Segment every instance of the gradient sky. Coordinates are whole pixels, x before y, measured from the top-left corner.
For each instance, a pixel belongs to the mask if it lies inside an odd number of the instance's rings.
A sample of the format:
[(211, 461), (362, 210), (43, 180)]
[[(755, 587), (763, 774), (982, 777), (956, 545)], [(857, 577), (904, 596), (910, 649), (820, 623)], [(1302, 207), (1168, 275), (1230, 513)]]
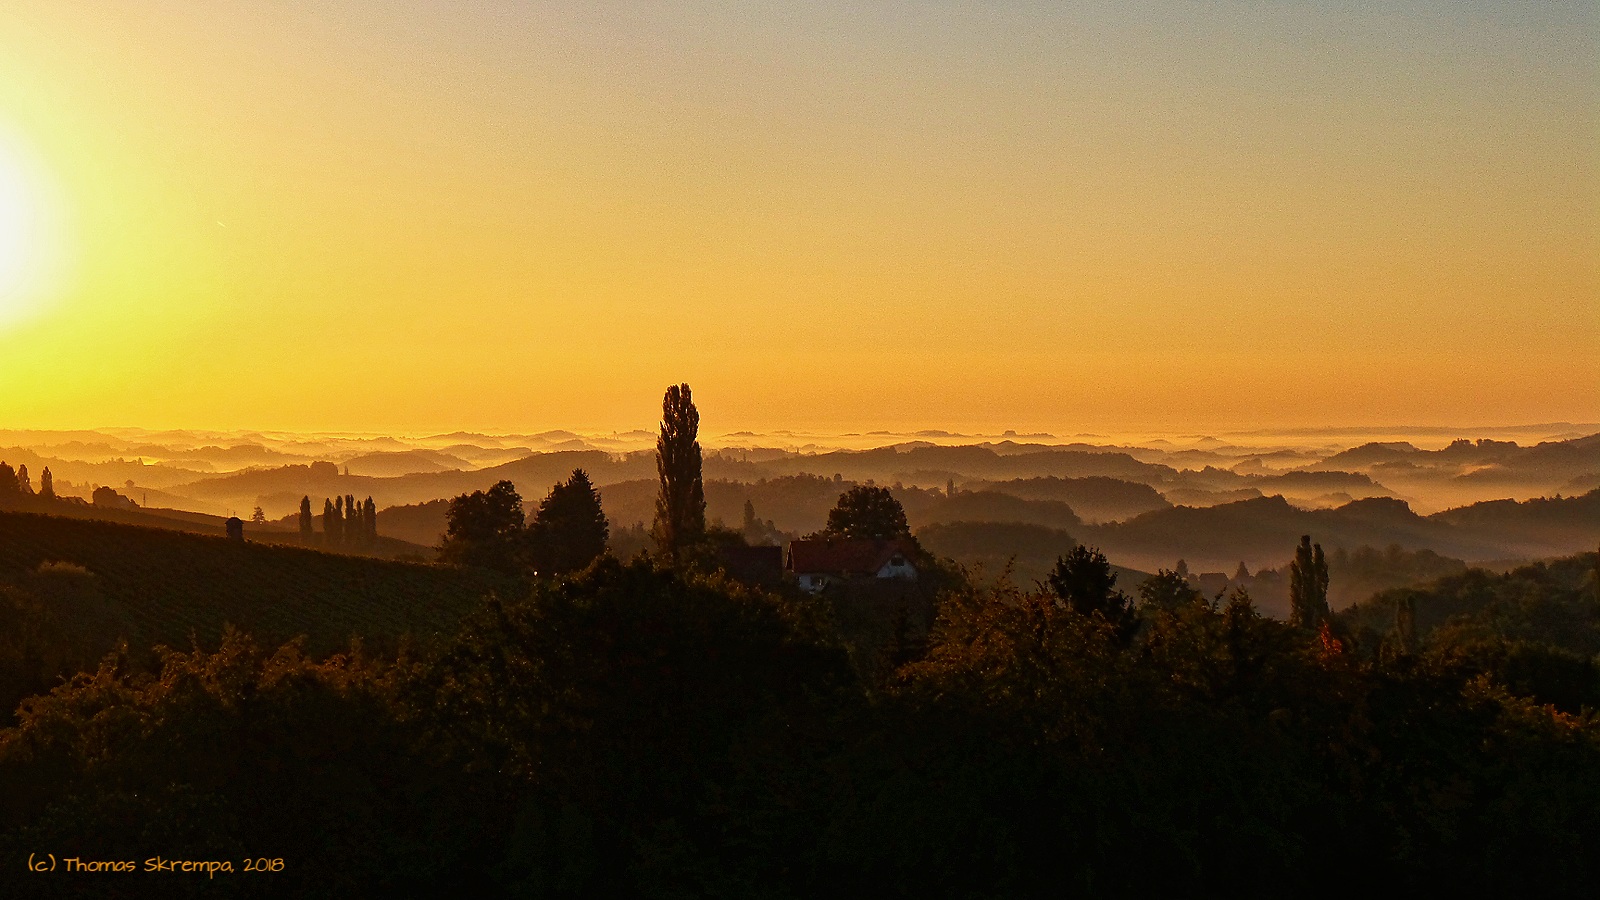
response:
[(0, 17), (0, 422), (9, 427), (138, 426), (419, 431), (653, 427), (667, 383), (691, 382), (707, 428), (1146, 428), (1600, 421), (1600, 10), (1593, 2), (1148, 2), (638, 3), (9, 0)]

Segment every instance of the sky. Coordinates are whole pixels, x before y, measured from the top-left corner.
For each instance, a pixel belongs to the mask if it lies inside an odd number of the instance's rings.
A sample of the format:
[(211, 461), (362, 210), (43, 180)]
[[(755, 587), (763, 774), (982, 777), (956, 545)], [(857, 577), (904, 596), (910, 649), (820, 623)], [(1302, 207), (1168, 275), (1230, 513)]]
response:
[(254, 0), (9, 0), (0, 16), (0, 423), (33, 428), (124, 426), (392, 431), (654, 428), (667, 384), (690, 382), (706, 428), (1121, 430), (1600, 421), (1600, 8), (1588, 0), (1544, 2), (944, 2), (258, 2)]

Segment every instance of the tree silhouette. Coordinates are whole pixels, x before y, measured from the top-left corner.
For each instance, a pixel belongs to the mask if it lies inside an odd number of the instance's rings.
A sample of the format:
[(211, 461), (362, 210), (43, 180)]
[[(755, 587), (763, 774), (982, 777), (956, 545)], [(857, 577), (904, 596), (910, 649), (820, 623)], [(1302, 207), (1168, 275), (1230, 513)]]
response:
[(609, 535), (609, 524), (601, 506), (600, 498), (583, 469), (575, 469), (567, 481), (556, 484), (540, 504), (528, 529), (530, 563), (540, 575), (559, 575), (581, 570), (606, 552)]
[(1104, 554), (1096, 548), (1079, 545), (1060, 558), (1048, 578), (1048, 586), (1053, 593), (1070, 608), (1083, 615), (1098, 613), (1111, 623), (1123, 623), (1131, 618), (1132, 604), (1130, 599), (1114, 586), (1117, 578)]
[(251, 519), (252, 524), (265, 524), (267, 520), (263, 509), (258, 505), (253, 508)]
[(363, 520), (365, 528), (365, 536), (369, 544), (375, 544), (377, 536), (376, 506), (373, 499), (370, 495), (365, 501), (363, 507)]
[(344, 539), (345, 543), (354, 545), (360, 542), (364, 529), (364, 525), (361, 520), (362, 508), (357, 504), (353, 495), (346, 495), (344, 499), (344, 506), (346, 517), (344, 524)]
[(822, 533), (830, 537), (859, 538), (891, 538), (909, 535), (910, 531), (904, 509), (889, 489), (871, 485), (859, 485), (840, 495), (835, 507), (829, 512), (826, 526)]
[(706, 530), (701, 448), (697, 440), (699, 414), (692, 400), (689, 384), (669, 386), (663, 398), (663, 413), (657, 447), (657, 463), (660, 485), (653, 531), (660, 552), (674, 563), (681, 562), (682, 550), (699, 542)]
[(447, 514), (447, 528), (444, 540), (440, 547), (440, 560), (448, 563), (481, 567), (512, 574), (518, 570), (518, 560), (524, 522), (522, 501), (512, 482), (501, 480), (488, 490), (458, 496), (451, 501)]
[(1327, 598), (1329, 583), (1328, 569), (1320, 543), (1313, 545), (1309, 535), (1303, 535), (1290, 569), (1290, 622), (1302, 628), (1314, 629), (1327, 620), (1330, 614)]
[(40, 482), (39, 495), (44, 498), (53, 500), (56, 497), (53, 484), (53, 477), (49, 468), (45, 467), (41, 474)]
[(1190, 585), (1188, 580), (1174, 571), (1160, 569), (1157, 573), (1141, 584), (1138, 589), (1141, 600), (1141, 608), (1172, 610), (1177, 610), (1203, 599), (1202, 593)]
[(27, 467), (24, 463), (18, 466), (16, 475), (18, 483), (19, 490), (22, 494), (31, 495), (35, 494), (32, 486)]
[(0, 494), (17, 494), (19, 490), (17, 475), (14, 469), (7, 463), (0, 461)]
[(324, 510), (322, 514), (323, 536), (324, 543), (329, 546), (336, 544), (342, 531), (342, 520), (338, 510), (332, 501), (325, 497)]
[(309, 543), (310, 537), (313, 533), (313, 519), (309, 496), (303, 496), (299, 510), (299, 530), (303, 543)]

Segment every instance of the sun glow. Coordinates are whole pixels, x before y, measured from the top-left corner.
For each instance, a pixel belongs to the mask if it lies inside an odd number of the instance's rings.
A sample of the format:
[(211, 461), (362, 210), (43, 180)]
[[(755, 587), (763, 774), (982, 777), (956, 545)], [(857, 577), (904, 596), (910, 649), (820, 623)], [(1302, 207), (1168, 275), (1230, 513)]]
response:
[(52, 277), (58, 241), (54, 240), (54, 206), (44, 188), (45, 178), (11, 137), (0, 131), (0, 326), (9, 325), (37, 311), (45, 299)]

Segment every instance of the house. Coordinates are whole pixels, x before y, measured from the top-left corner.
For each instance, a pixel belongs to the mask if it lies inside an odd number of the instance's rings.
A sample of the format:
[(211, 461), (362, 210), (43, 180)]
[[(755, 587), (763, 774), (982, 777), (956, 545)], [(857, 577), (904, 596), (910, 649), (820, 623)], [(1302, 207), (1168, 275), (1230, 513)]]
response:
[(801, 588), (815, 594), (831, 583), (856, 580), (879, 579), (916, 580), (917, 572), (914, 563), (915, 546), (909, 538), (880, 539), (797, 540), (790, 542), (785, 569), (796, 578)]

